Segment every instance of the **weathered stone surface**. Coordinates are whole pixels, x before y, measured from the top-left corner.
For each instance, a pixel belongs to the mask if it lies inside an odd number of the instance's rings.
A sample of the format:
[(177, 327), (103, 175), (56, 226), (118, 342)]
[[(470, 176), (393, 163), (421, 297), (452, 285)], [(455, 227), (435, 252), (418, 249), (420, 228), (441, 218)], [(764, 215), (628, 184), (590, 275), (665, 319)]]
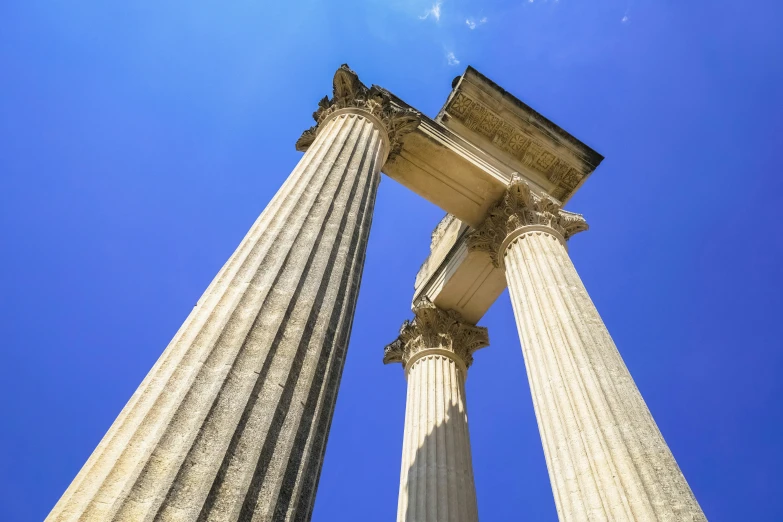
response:
[(513, 185), (490, 215), (476, 240), (481, 249), (491, 245), (498, 249), (497, 258), (505, 268), (512, 303), (519, 332), (535, 409), (560, 521), (598, 520), (693, 521), (706, 519), (662, 436), (569, 257), (565, 245), (568, 235), (587, 229), (582, 216), (561, 211), (557, 206), (531, 195), (526, 188)]
[(375, 85), (368, 89), (359, 79), (358, 75), (344, 63), (336, 72), (333, 82), (333, 97), (320, 100), (318, 109), (313, 115), (316, 125), (305, 131), (295, 144), (298, 151), (306, 151), (314, 140), (322, 123), (330, 119), (335, 112), (350, 108), (359, 109), (377, 118), (383, 127), (389, 155), (392, 158), (399, 154), (403, 144), (402, 140), (404, 136), (415, 130), (421, 122), (421, 113), (409, 107), (402, 107), (391, 102), (391, 93)]
[(491, 250), (492, 262), (467, 245), (468, 227), (479, 228), (515, 179), (522, 179), (536, 196), (559, 207), (572, 196), (603, 160), (602, 156), (471, 67), (453, 81), (451, 93), (435, 120), (424, 119), (419, 129), (408, 137), (399, 157), (384, 168), (387, 174), (448, 212), (441, 227), (445, 232), (432, 244), (431, 252), (416, 278), (414, 300), (425, 296), (442, 308), (456, 310), (474, 324), (482, 317), (506, 286), (505, 276), (495, 257), (496, 249)]
[(547, 195), (535, 193), (524, 179), (513, 173), (507, 189), (500, 200), (489, 211), (483, 223), (471, 235), (468, 241), (468, 249), (486, 252), (497, 267), (501, 267), (506, 244), (514, 239), (516, 234), (525, 227), (541, 227), (553, 231), (565, 240), (575, 234), (589, 229), (587, 224), (581, 215), (562, 210), (560, 203)]
[(415, 283), (413, 302), (425, 296), (441, 309), (457, 311), (468, 322), (474, 324), (478, 322), (506, 287), (506, 278), (503, 270), (494, 265), (491, 259), (484, 252), (468, 249), (468, 241), (472, 233), (472, 229), (452, 215), (447, 215), (441, 222), (433, 233), (430, 254), (418, 272)]
[(49, 521), (234, 521), (309, 520), (349, 338), (381, 167), (392, 147), (385, 124), (375, 113), (390, 107), (368, 111), (364, 100), (353, 104), (344, 82), (353, 74), (341, 68), (335, 79), (335, 96), (342, 105), (321, 119), (305, 155), (223, 268), (49, 516)]
[(468, 324), (455, 312), (441, 310), (423, 298), (414, 305), (415, 319), (403, 324), (399, 338), (385, 348), (384, 363), (402, 362), (408, 381), (408, 386), (397, 522), (477, 522), (478, 516), (469, 437), (464, 383), (467, 370), (473, 359), (473, 352), (488, 345), (487, 329)]
[(449, 213), (433, 232), (430, 253), (416, 277), (414, 299), (424, 296), (441, 308), (455, 310), (472, 323), (477, 323), (506, 287), (506, 278), (497, 254), (502, 241), (523, 222), (527, 224), (543, 224), (553, 227), (566, 236), (586, 228), (586, 223), (578, 215), (561, 210), (561, 204), (543, 191), (534, 192), (523, 177), (515, 172), (511, 174), (508, 188), (500, 197), (500, 201), (488, 209), (484, 222), (473, 229)]
[[(479, 226), (490, 208), (502, 195), (511, 179), (512, 172), (517, 172), (538, 192), (547, 193), (562, 202), (566, 202), (604, 159), (597, 153), (508, 93), (469, 66), (466, 71), (457, 81), (444, 107), (434, 120), (422, 115), (420, 125), (406, 137), (399, 155), (385, 165), (382, 172), (470, 226)], [(400, 99), (390, 94), (392, 103), (401, 107), (409, 107)]]
[(533, 109), (469, 66), (463, 75), (455, 79), (452, 92), (437, 117), (437, 121), (469, 141), (491, 156), (497, 158), (527, 180), (562, 202), (567, 201), (602, 161), (603, 157)]
[(320, 101), (313, 126), (296, 143), (306, 154), (211, 285), (52, 512), (47, 521), (133, 521), (305, 521), (309, 521), (349, 337), (380, 170), (453, 215), (435, 231), (431, 255), (417, 277), (413, 321), (404, 325), (398, 340), (387, 348), (385, 362), (402, 362), (409, 380), (398, 521), (477, 520), (463, 381), (474, 350), (487, 344), (486, 331), (474, 325), (508, 282), (560, 520), (705, 520), (703, 515), (566, 253), (565, 239), (587, 228), (582, 217), (561, 208), (601, 161), (602, 157), (471, 68), (455, 81), (453, 91), (436, 120), (425, 117), (381, 87), (366, 87), (346, 65), (335, 74), (333, 96)]

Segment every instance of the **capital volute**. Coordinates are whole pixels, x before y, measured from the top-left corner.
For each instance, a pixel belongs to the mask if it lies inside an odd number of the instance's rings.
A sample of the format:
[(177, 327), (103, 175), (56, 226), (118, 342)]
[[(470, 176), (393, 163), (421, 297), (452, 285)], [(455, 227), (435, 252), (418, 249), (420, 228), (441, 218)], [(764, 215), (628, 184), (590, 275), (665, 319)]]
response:
[(333, 98), (325, 97), (319, 101), (318, 108), (312, 115), (317, 124), (303, 132), (295, 144), (297, 151), (306, 151), (313, 142), (324, 123), (339, 111), (351, 109), (371, 115), (381, 126), (387, 137), (388, 149), (387, 159), (391, 159), (401, 151), (403, 137), (417, 128), (421, 120), (421, 114), (413, 109), (399, 106), (393, 102), (390, 93), (378, 86), (366, 87), (359, 79), (358, 75), (349, 68), (347, 64), (343, 64), (336, 72), (333, 81)]
[(453, 358), (466, 368), (472, 364), (474, 351), (489, 345), (488, 332), (486, 328), (473, 325), (464, 321), (460, 314), (453, 310), (445, 311), (439, 308), (425, 297), (418, 300), (413, 306), (414, 319), (403, 323), (398, 338), (384, 348), (384, 364), (401, 362), (407, 371), (410, 362), (429, 352), (442, 354)]
[(511, 181), (500, 200), (491, 207), (483, 223), (468, 237), (468, 248), (473, 251), (484, 251), (488, 253), (496, 267), (501, 266), (503, 251), (509, 244), (508, 238), (524, 229), (549, 231), (556, 238), (566, 241), (575, 234), (587, 230), (588, 226), (582, 215), (562, 210), (560, 203), (546, 194), (536, 194), (524, 179), (514, 172)]

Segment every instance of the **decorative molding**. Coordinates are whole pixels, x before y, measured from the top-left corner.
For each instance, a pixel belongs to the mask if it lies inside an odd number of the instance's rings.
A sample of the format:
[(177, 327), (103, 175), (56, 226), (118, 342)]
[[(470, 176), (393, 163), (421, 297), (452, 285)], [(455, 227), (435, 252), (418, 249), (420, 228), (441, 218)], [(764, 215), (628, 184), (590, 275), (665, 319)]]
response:
[[(430, 252), (420, 266), (414, 284), (414, 288), (419, 288), (422, 277), (429, 277), (429, 272), (425, 269), (432, 263), (434, 253), (439, 244), (446, 234), (447, 230), (456, 223), (456, 238), (452, 238), (456, 241), (465, 231), (469, 227), (451, 214), (447, 214), (438, 224), (431, 234)], [(441, 251), (438, 257), (440, 263), (448, 256), (450, 251), (454, 244), (452, 243), (447, 251)], [(430, 267), (433, 269), (437, 267)]]
[(577, 233), (587, 230), (588, 226), (582, 215), (562, 210), (559, 203), (551, 197), (534, 193), (526, 182), (517, 173), (513, 173), (511, 181), (503, 196), (489, 211), (485, 220), (479, 228), (472, 233), (468, 240), (468, 248), (473, 251), (484, 251), (489, 253), (495, 266), (500, 267), (500, 248), (507, 236), (516, 230), (528, 226), (546, 227), (553, 230), (565, 240)]
[(453, 310), (445, 311), (437, 307), (427, 297), (421, 297), (413, 306), (414, 320), (404, 322), (397, 339), (385, 347), (383, 364), (401, 362), (406, 369), (411, 358), (422, 352), (429, 350), (436, 350), (440, 352), (451, 352), (463, 361), (466, 368), (472, 364), (474, 351), (489, 345), (488, 332), (486, 328), (473, 325), (464, 321), (460, 314)]
[(438, 224), (431, 234), (430, 252), (432, 252), (438, 243), (445, 233), (447, 228), (453, 223), (456, 218), (451, 214), (446, 214), (442, 220)]
[(542, 174), (557, 187), (551, 191), (553, 197), (561, 200), (576, 189), (585, 177), (584, 173), (563, 159), (558, 157), (522, 129), (506, 121), (486, 105), (470, 97), (463, 92), (458, 92), (446, 109), (449, 114), (471, 130), (483, 135), (499, 148), (530, 168)]
[(367, 87), (359, 80), (358, 75), (344, 63), (336, 72), (333, 81), (333, 95), (331, 99), (324, 97), (318, 104), (318, 108), (312, 115), (317, 124), (305, 131), (296, 142), (296, 150), (305, 152), (314, 141), (321, 125), (329, 116), (340, 109), (355, 108), (368, 112), (381, 121), (389, 139), (390, 148), (388, 158), (390, 159), (399, 153), (402, 148), (402, 138), (417, 128), (421, 120), (421, 114), (416, 110), (409, 108), (401, 108), (392, 103), (390, 94), (385, 90), (377, 86)]

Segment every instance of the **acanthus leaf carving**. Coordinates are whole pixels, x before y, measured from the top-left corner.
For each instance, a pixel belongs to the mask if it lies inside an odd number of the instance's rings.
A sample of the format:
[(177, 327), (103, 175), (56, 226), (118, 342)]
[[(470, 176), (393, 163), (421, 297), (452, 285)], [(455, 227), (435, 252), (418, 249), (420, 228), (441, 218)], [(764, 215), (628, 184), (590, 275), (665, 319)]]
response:
[(358, 75), (344, 63), (336, 72), (333, 81), (333, 95), (331, 99), (325, 97), (319, 101), (318, 108), (312, 115), (317, 124), (304, 131), (296, 143), (296, 150), (305, 152), (314, 141), (320, 125), (332, 114), (338, 110), (348, 108), (357, 108), (368, 112), (380, 120), (388, 137), (390, 148), (388, 158), (391, 159), (401, 151), (403, 137), (417, 128), (421, 121), (421, 114), (412, 108), (401, 107), (394, 103), (389, 92), (377, 86), (367, 87), (359, 80)]
[(451, 310), (445, 311), (439, 308), (426, 297), (422, 297), (413, 305), (414, 319), (404, 321), (397, 339), (384, 348), (384, 364), (400, 362), (405, 367), (413, 356), (423, 351), (437, 349), (452, 352), (464, 362), (466, 368), (473, 363), (473, 352), (489, 345), (488, 329), (467, 323), (458, 312)]
[(496, 267), (500, 266), (500, 246), (509, 234), (525, 226), (537, 225), (550, 228), (567, 240), (575, 234), (587, 230), (588, 226), (582, 215), (562, 210), (558, 201), (545, 194), (541, 195), (532, 191), (526, 181), (517, 173), (513, 173), (511, 181), (503, 196), (489, 211), (484, 221), (471, 235), (468, 240), (468, 248), (473, 251), (483, 251), (488, 253)]

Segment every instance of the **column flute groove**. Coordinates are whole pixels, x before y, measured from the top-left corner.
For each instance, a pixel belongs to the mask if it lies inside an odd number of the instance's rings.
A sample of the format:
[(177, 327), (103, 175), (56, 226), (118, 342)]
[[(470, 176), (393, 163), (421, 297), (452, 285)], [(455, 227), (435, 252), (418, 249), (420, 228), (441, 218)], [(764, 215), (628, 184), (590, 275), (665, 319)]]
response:
[(345, 65), (335, 74), (333, 98), (322, 100), (314, 116), (317, 125), (305, 132), (296, 145), (305, 155), (211, 284), (47, 519), (53, 521), (154, 520), (158, 521), (309, 520), (352, 323), (381, 168), (389, 156), (399, 153), (402, 137), (419, 125), (419, 113), (394, 105), (385, 90), (365, 87)]
[[(274, 229), (272, 238), (257, 250), (260, 258), (257, 265), (243, 265), (233, 280), (241, 277), (239, 285), (235, 285), (236, 299), (231, 300), (230, 294), (220, 301), (229, 300), (229, 306), (222, 310), (218, 304), (180, 360), (165, 385), (174, 392), (161, 393), (153, 401), (152, 408), (141, 425), (152, 425), (159, 429), (151, 432), (137, 430), (133, 436), (140, 442), (135, 444), (131, 441), (111, 470), (132, 487), (142, 470), (127, 473), (125, 461), (137, 462), (143, 465), (149, 465), (151, 456), (145, 455), (140, 460), (138, 451), (133, 451), (134, 447), (165, 449), (166, 441), (160, 442), (167, 432), (181, 433), (176, 417), (183, 403), (193, 396), (196, 389), (202, 394), (194, 399), (206, 400), (218, 391), (231, 370), (230, 362), (243, 347), (252, 331), (252, 320), (267, 302), (269, 290), (278, 285), (283, 274), (279, 267), (286, 265), (290, 251), (283, 256), (279, 251), (285, 244), (295, 245), (303, 225), (285, 230), (281, 219), (281, 229), (292, 239), (279, 238)], [(329, 161), (328, 168), (321, 168), (323, 163), (316, 164), (316, 174), (323, 172), (321, 184), (309, 187), (312, 196), (303, 201), (298, 199), (286, 215), (303, 214), (311, 214), (319, 191), (324, 188), (331, 169), (344, 145), (354, 122), (350, 126), (340, 125), (334, 158)], [(85, 518), (98, 517), (113, 518), (111, 511), (121, 510), (122, 503), (109, 511), (99, 512), (103, 503), (99, 497), (90, 504), (85, 513)], [(122, 498), (123, 504), (129, 497), (127, 491), (117, 491), (120, 484), (115, 481), (115, 488), (106, 490), (102, 498)], [(187, 409), (198, 416), (189, 420), (190, 425), (208, 413), (200, 414), (203, 408), (196, 407)], [(144, 517), (136, 508), (133, 516)], [(194, 389), (193, 384), (203, 382), (202, 387)], [(273, 265), (265, 267), (271, 256)], [(210, 318), (217, 318), (216, 324), (209, 322)], [(336, 146), (332, 142), (326, 152)], [(246, 281), (248, 271), (251, 275), (250, 281)], [(274, 281), (264, 281), (273, 276)], [(278, 301), (272, 305), (282, 306)], [(221, 347), (229, 349), (217, 351)]]
[(574, 349), (581, 344), (574, 338), (572, 318), (559, 317), (561, 301), (553, 290), (554, 285), (548, 284), (549, 274), (544, 272), (543, 264), (541, 258), (542, 232), (534, 232), (521, 236), (517, 241), (529, 241), (534, 248), (523, 250), (537, 288), (537, 301), (548, 325), (549, 341), (554, 350), (550, 357), (553, 364), (557, 367), (561, 382), (563, 382), (570, 409), (573, 413), (573, 421), (577, 428), (581, 445), (588, 450), (593, 458), (582, 460), (586, 472), (589, 466), (590, 472), (587, 476), (588, 497), (601, 501), (590, 507), (593, 513), (609, 513), (611, 517), (619, 519), (627, 518), (629, 514), (621, 488), (615, 482), (616, 473), (611, 455), (607, 450), (608, 439), (599, 436), (596, 420), (597, 411), (589, 390), (590, 384), (578, 369), (581, 352)]
[(488, 253), (495, 265), (505, 270), (548, 469), (559, 518), (565, 521), (597, 520), (668, 521), (694, 521), (706, 519), (643, 400), (568, 256), (564, 241), (588, 228), (582, 216), (561, 210), (559, 203), (548, 196), (536, 193), (516, 174), (501, 200), (491, 208), (485, 221), (469, 238), (469, 249)]
[[(428, 445), (424, 467), (427, 484), (425, 496), (430, 501), (426, 503), (427, 508), (425, 520), (437, 520), (437, 509), (438, 505), (437, 490), (437, 441), (438, 432), (429, 429), (427, 435), (433, 437), (433, 443)], [(427, 407), (427, 420), (434, 419), (438, 419), (435, 410), (435, 405), (437, 389), (435, 382), (435, 362), (434, 357), (425, 357), (423, 363), (426, 367), (426, 371)]]
[[(86, 490), (71, 487), (63, 499), (71, 497), (69, 493), (78, 494), (84, 499), (89, 499), (94, 492), (113, 468), (105, 468), (97, 473), (91, 468), (100, 464), (100, 460), (104, 455), (104, 448), (110, 444), (113, 450), (102, 460), (117, 461), (117, 452), (125, 450), (129, 443), (129, 439), (135, 432), (128, 434), (124, 440), (114, 440), (121, 434), (126, 422), (131, 422), (146, 415), (155, 404), (154, 402), (145, 407), (145, 402), (158, 400), (161, 388), (170, 378), (184, 358), (191, 355), (196, 346), (192, 344), (195, 340), (196, 334), (204, 335), (203, 327), (216, 315), (213, 310), (198, 304), (172, 342), (124, 409), (120, 416), (87, 464), (74, 483), (79, 488), (87, 471), (91, 477), (92, 487)], [(210, 288), (214, 287), (239, 257), (235, 254), (217, 276)], [(215, 295), (205, 294), (210, 298), (231, 299), (232, 294), (226, 292)], [(175, 349), (182, 343), (190, 346), (187, 351), (179, 352)], [(250, 243), (249, 238), (258, 229), (254, 226), (242, 245)], [(208, 315), (201, 324), (195, 322), (206, 311)], [(229, 315), (218, 315), (219, 320), (226, 321)], [(262, 222), (269, 213), (265, 212), (257, 222)], [(167, 364), (175, 354), (179, 357), (171, 364)], [(236, 300), (230, 308), (235, 308), (239, 298)], [(158, 392), (158, 396), (152, 397), (148, 394)], [(255, 242), (253, 247), (256, 249), (260, 246)], [(183, 334), (187, 333), (191, 334), (189, 339)], [(245, 268), (244, 261), (239, 269)], [(167, 373), (160, 373), (168, 368)], [(204, 297), (199, 301), (205, 301)], [(196, 328), (190, 329), (190, 325)], [(157, 384), (157, 388), (151, 386)]]
[[(637, 473), (642, 474), (647, 464), (642, 455), (634, 451), (636, 444), (633, 438), (628, 441), (627, 445), (623, 445), (622, 437), (613, 427), (607, 441), (611, 447), (610, 458), (618, 452), (624, 454), (624, 458), (610, 460), (615, 469), (612, 476), (627, 480), (623, 487), (630, 491), (633, 498), (644, 498), (638, 480), (631, 480), (637, 475), (629, 466), (633, 467)], [(590, 347), (594, 346), (599, 342), (593, 332), (578, 314), (575, 309), (573, 299), (570, 294), (565, 294), (561, 296), (562, 304), (569, 315), (566, 322), (570, 334), (578, 337), (587, 348), (586, 354), (588, 359), (592, 359), (591, 354), (596, 355)], [(617, 389), (611, 382), (607, 383), (603, 376), (603, 372), (596, 371), (596, 384), (604, 392), (600, 397), (605, 398), (608, 409), (603, 415), (611, 417), (605, 421), (611, 426), (620, 426), (629, 424), (623, 414), (617, 410), (616, 405)], [(551, 259), (560, 259), (556, 252), (551, 250), (551, 244), (546, 242), (542, 251), (546, 250)], [(553, 277), (558, 285), (568, 285), (556, 270)], [(617, 472), (618, 464), (614, 462), (619, 459), (619, 467), (623, 468), (622, 473)], [(579, 324), (583, 327), (575, 331), (573, 324)], [(657, 489), (655, 484), (650, 484), (652, 490)], [(585, 363), (590, 364), (589, 360)]]
[[(450, 459), (450, 465), (455, 469), (460, 470), (465, 469), (464, 452), (459, 450), (463, 447), (463, 437), (461, 426), (458, 422), (461, 414), (459, 410), (459, 401), (455, 399), (460, 396), (459, 381), (459, 376), (447, 371), (449, 379), (448, 389), (451, 397), (448, 409), (449, 417), (446, 427), (450, 434), (451, 444), (449, 451)], [(467, 512), (466, 496), (458, 493), (466, 489), (462, 474), (448, 474), (449, 486), (451, 494), (449, 501), (451, 506), (450, 515), (450, 522), (460, 521), (460, 513)]]
[[(526, 342), (530, 347), (530, 351), (535, 354), (532, 360), (539, 363), (533, 367), (538, 367), (537, 375), (541, 383), (549, 390), (548, 399), (548, 407), (543, 410), (548, 413), (545, 422), (559, 426), (567, 426), (569, 422), (575, 423), (573, 416), (563, 410), (570, 406), (569, 402), (556, 397), (559, 386), (555, 385), (553, 390), (553, 381), (547, 376), (560, 373), (552, 367), (557, 365), (551, 362), (548, 351), (540, 347), (540, 342), (546, 334), (540, 332), (541, 327), (545, 329), (543, 320), (532, 320), (541, 314), (538, 306), (532, 306), (525, 317), (528, 328), (524, 330), (522, 339), (529, 337)], [(580, 500), (591, 494), (595, 501), (595, 487), (591, 478), (584, 476), (584, 471), (576, 467), (568, 467), (563, 463), (575, 461), (573, 442), (568, 436), (569, 430), (557, 429), (552, 431), (559, 440), (556, 446), (556, 452), (552, 455), (555, 463), (565, 468), (565, 476), (570, 484), (568, 491), (571, 498), (571, 503), (579, 517), (587, 519), (591, 504)], [(527, 272), (521, 272), (517, 275), (523, 283), (525, 295), (536, 296), (537, 292), (530, 276)], [(518, 263), (513, 266), (522, 266), (526, 261), (519, 252), (509, 252), (508, 256)], [(579, 430), (572, 427), (570, 431), (579, 434)]]
[[(534, 404), (542, 404), (541, 408), (534, 408), (546, 459), (548, 472), (553, 488), (553, 492), (559, 517), (562, 518), (562, 510), (569, 511), (576, 509), (571, 504), (575, 477), (564, 474), (555, 474), (552, 470), (559, 466), (558, 447), (563, 447), (562, 441), (556, 443), (557, 435), (548, 430), (543, 432), (541, 428), (544, 424), (543, 416), (557, 408), (550, 401), (551, 393), (547, 391), (548, 385), (547, 381), (537, 375), (543, 365), (539, 364), (525, 364)], [(526, 361), (534, 359), (539, 351), (531, 349), (535, 341), (526, 337), (527, 333), (533, 331), (533, 326), (529, 324), (530, 313), (521, 313), (519, 307), (527, 307), (527, 302), (519, 303), (512, 302), (519, 336), (522, 341), (522, 350)], [(507, 254), (513, 261), (507, 265), (507, 273), (509, 288), (514, 287), (518, 293), (524, 292), (524, 285), (517, 269), (514, 251)], [(532, 372), (536, 372), (535, 379)]]
[[(380, 177), (376, 177), (374, 184), (368, 187), (368, 194), (362, 210), (362, 227), (359, 234), (354, 237), (353, 249), (358, 251), (358, 255), (349, 257), (353, 259), (347, 280), (352, 283), (352, 290), (344, 300), (338, 329), (341, 333), (337, 341), (338, 349), (331, 351), (327, 364), (328, 374), (322, 378), (326, 383), (320, 391), (313, 387), (313, 396), (317, 395), (316, 408), (317, 422), (312, 423), (307, 436), (311, 451), (308, 466), (294, 466), (294, 461), (289, 458), (288, 481), (295, 480), (297, 485), (294, 491), (303, 490), (305, 494), (300, 494), (298, 503), (293, 503), (290, 496), (283, 495), (279, 497), (276, 512), (282, 513), (282, 502), (288, 502), (288, 518), (303, 522), (308, 521), (311, 516), (320, 473), (320, 464), (324, 457), (327, 437), (333, 415), (339, 383), (341, 378), (361, 280), (361, 272), (366, 255), (366, 249), (359, 247), (367, 244), (373, 216), (371, 211), (374, 207)], [(305, 430), (300, 430), (301, 437), (305, 437)], [(342, 293), (340, 299), (345, 297)]]
[[(347, 297), (341, 293), (337, 292), (337, 301), (343, 309), (332, 312), (339, 315), (339, 327), (334, 331), (329, 331), (329, 339), (334, 338), (336, 330), (344, 332), (338, 344), (339, 349), (329, 352), (323, 352), (319, 359), (318, 382), (323, 382), (327, 374), (332, 376), (329, 385), (321, 388), (311, 387), (306, 408), (307, 413), (318, 420), (309, 426), (303, 422), (297, 434), (297, 440), (304, 445), (308, 454), (315, 449), (318, 460), (312, 459), (309, 471), (299, 465), (299, 461), (304, 457), (305, 451), (290, 458), (282, 484), (292, 483), (296, 484), (295, 490), (284, 489), (284, 493), (278, 497), (278, 505), (275, 512), (282, 517), (285, 512), (296, 520), (309, 520), (318, 476), (313, 467), (314, 463), (322, 460), (325, 448), (325, 435), (330, 425), (336, 397), (337, 385), (341, 376), (348, 342), (348, 335), (351, 327), (360, 285), (361, 268), (366, 252), (362, 251), (360, 256), (348, 255), (347, 259), (357, 259), (347, 267), (342, 280), (352, 282), (352, 291)], [(359, 246), (367, 242), (372, 215), (368, 210), (373, 208), (375, 195), (380, 180), (379, 176), (365, 187), (362, 203), (362, 228), (354, 235), (350, 246), (351, 252), (355, 252)], [(305, 497), (300, 500), (299, 505), (291, 503), (291, 499), (297, 492), (305, 487), (309, 489), (309, 507), (304, 507)]]
[[(542, 427), (551, 424), (556, 426), (564, 424), (562, 420), (555, 424), (551, 418), (552, 414), (562, 419), (561, 406), (555, 399), (551, 381), (547, 377), (545, 353), (538, 345), (539, 334), (531, 319), (535, 313), (531, 308), (525, 313), (518, 312), (520, 308), (529, 306), (527, 302), (511, 301), (517, 316), (517, 323), (526, 361), (531, 361), (526, 365), (531, 376), (531, 389), (540, 390), (545, 400), (539, 408), (535, 408), (542, 420), (539, 429), (542, 439), (552, 437), (557, 441), (551, 446), (552, 452), (544, 454), (550, 469), (550, 476), (554, 475), (553, 487), (565, 488), (563, 492), (569, 500), (568, 504), (558, 504), (558, 511), (573, 512), (577, 517), (587, 518), (586, 505), (579, 500), (582, 495), (582, 487), (574, 469), (563, 464), (572, 460), (571, 449), (563, 431), (558, 429), (543, 431)], [(522, 273), (517, 269), (524, 261), (517, 258), (517, 251), (506, 254), (512, 258), (507, 270), (509, 274), (513, 274), (509, 279), (509, 290), (524, 295), (534, 295), (535, 291)], [(554, 497), (564, 498), (559, 490)], [(562, 468), (562, 474), (553, 472)], [(539, 393), (534, 393), (533, 398), (537, 397)], [(544, 444), (545, 449), (549, 446)]]
[[(279, 329), (277, 333), (260, 374), (255, 380), (254, 388), (237, 427), (234, 431), (226, 458), (231, 454), (232, 459), (224, 460), (224, 464), (230, 467), (221, 467), (221, 471), (212, 486), (212, 490), (205, 506), (209, 509), (214, 509), (214, 502), (217, 492), (222, 492), (223, 509), (228, 509), (229, 503), (237, 509), (237, 500), (249, 486), (252, 476), (262, 480), (265, 460), (262, 447), (240, 442), (244, 436), (256, 436), (260, 433), (270, 433), (264, 439), (265, 445), (277, 441), (277, 433), (269, 428), (275, 425), (275, 418), (271, 414), (262, 419), (253, 413), (259, 404), (257, 397), (277, 393), (266, 378), (272, 367), (276, 366), (285, 372), (285, 382), (278, 398), (279, 402), (275, 412), (288, 412), (295, 384), (302, 369), (300, 356), (301, 344), (298, 344), (291, 364), (286, 371), (287, 360), (278, 360), (277, 351), (285, 336), (285, 330)], [(317, 312), (326, 287), (321, 285), (317, 290), (310, 308), (288, 308), (283, 323), (291, 322), (294, 316), (298, 316), (300, 321), (305, 322), (305, 332), (312, 319), (312, 314)], [(315, 244), (316, 250), (324, 240), (331, 243), (332, 237), (319, 234)], [(302, 291), (307, 279), (303, 279), (294, 295), (294, 302), (299, 303), (298, 297)], [(309, 272), (313, 267), (314, 260), (312, 256), (307, 261), (305, 272)], [(328, 264), (334, 257), (337, 249), (332, 249), (329, 255), (329, 261), (323, 260)], [(220, 488), (227, 484), (243, 485), (239, 487), (229, 487), (227, 491)], [(235, 472), (227, 479), (226, 470)], [(354, 187), (348, 199), (353, 198)], [(332, 281), (331, 276), (321, 280)], [(345, 228), (346, 233), (350, 233), (350, 228)], [(321, 266), (316, 273), (325, 268)], [(296, 337), (290, 341), (296, 343)], [(207, 433), (204, 438), (210, 439)]]
[(408, 380), (408, 387), (397, 520), (401, 522), (476, 522), (478, 517), (468, 432), (464, 382), (466, 370), (472, 363), (474, 351), (489, 344), (486, 329), (466, 323), (456, 312), (440, 310), (424, 297), (414, 305), (415, 320), (405, 322), (397, 339), (385, 348), (384, 363), (401, 362)]
[[(626, 434), (621, 433), (622, 439), (626, 440), (645, 488), (649, 488), (653, 505), (659, 516), (668, 516), (681, 511), (684, 507), (679, 499), (688, 498), (690, 491), (685, 481), (672, 474), (674, 470), (669, 466), (664, 465), (662, 459), (673, 459), (668, 448), (662, 443), (663, 439), (649, 412), (627, 406), (633, 399), (644, 402), (629, 375), (628, 378), (617, 382), (606, 379), (605, 387), (615, 391), (623, 404), (624, 409), (614, 401), (610, 403), (615, 415), (621, 418), (626, 414), (630, 422), (626, 424)], [(627, 370), (616, 349), (596, 354), (607, 368), (613, 366), (627, 373)], [(600, 319), (581, 281), (573, 281), (573, 285), (591, 308), (592, 323), (600, 325)], [(594, 332), (591, 328), (591, 334), (614, 345), (606, 330)], [(662, 488), (664, 484), (676, 485), (677, 495), (667, 497)], [(646, 447), (650, 438), (642, 435), (647, 432), (658, 435), (652, 438), (658, 448), (652, 452)], [(610, 393), (607, 398), (615, 398)]]
[[(245, 393), (242, 389), (250, 384), (247, 380), (247, 372), (243, 375), (242, 368), (258, 365), (250, 348), (254, 334), (258, 331), (257, 316), (241, 337), (239, 351), (226, 358), (217, 353), (218, 360), (209, 363), (215, 353), (214, 348), (203, 367), (218, 374), (218, 378), (209, 379), (213, 385), (203, 394), (196, 394), (194, 387), (190, 389), (185, 401), (191, 400), (196, 404), (183, 403), (178, 409), (173, 421), (163, 438), (158, 444), (155, 451), (164, 455), (156, 459), (154, 455), (145, 468), (145, 475), (135, 483), (129, 499), (148, 498), (158, 488), (169, 490), (165, 510), (152, 518), (165, 518), (165, 511), (186, 509), (189, 500), (198, 495), (205, 485), (198, 485), (200, 477), (213, 475), (217, 462), (216, 454), (224, 453), (226, 445), (213, 444), (212, 440), (225, 441), (231, 425), (235, 424), (243, 405), (235, 399)], [(310, 271), (314, 253), (319, 251), (320, 238), (331, 214), (331, 205), (324, 215), (317, 207), (324, 207), (330, 196), (323, 198), (319, 197), (307, 213), (324, 216), (320, 221), (312, 220), (318, 239), (314, 248), (301, 270), (297, 269), (299, 284), (291, 298), (282, 297), (269, 303), (269, 295), (265, 296), (264, 305), (287, 309), (291, 303), (297, 302), (304, 274)], [(198, 430), (193, 430), (184, 445), (178, 430), (170, 429), (181, 423), (192, 411), (204, 411), (203, 415), (197, 418)], [(351, 172), (341, 176), (330, 175), (323, 187), (329, 187), (327, 194), (341, 194), (341, 189)], [(283, 262), (285, 266), (297, 266), (290, 257), (297, 244), (308, 240), (301, 234), (307, 227), (303, 226), (298, 229), (291, 249), (287, 253)], [(352, 156), (361, 135), (346, 140), (339, 150), (338, 157), (346, 153)], [(267, 353), (259, 376), (265, 376), (266, 364), (274, 360), (274, 352), (278, 343), (276, 339)], [(157, 495), (147, 508), (149, 513), (156, 513), (165, 499)], [(127, 501), (123, 508), (129, 510), (125, 516), (122, 509), (118, 513), (119, 519), (135, 513), (135, 507)], [(184, 467), (185, 451), (198, 454), (198, 458), (192, 458), (190, 466)], [(348, 128), (348, 136), (354, 137), (357, 124), (354, 120)], [(278, 327), (282, 332), (287, 328), (288, 318), (286, 313)], [(170, 490), (179, 469), (181, 473), (174, 490)], [(262, 339), (256, 342), (268, 344), (268, 340)], [(273, 282), (273, 287), (280, 283), (278, 279)], [(167, 460), (174, 463), (166, 466)], [(177, 417), (183, 418), (179, 423)], [(250, 398), (256, 397), (255, 392)]]

